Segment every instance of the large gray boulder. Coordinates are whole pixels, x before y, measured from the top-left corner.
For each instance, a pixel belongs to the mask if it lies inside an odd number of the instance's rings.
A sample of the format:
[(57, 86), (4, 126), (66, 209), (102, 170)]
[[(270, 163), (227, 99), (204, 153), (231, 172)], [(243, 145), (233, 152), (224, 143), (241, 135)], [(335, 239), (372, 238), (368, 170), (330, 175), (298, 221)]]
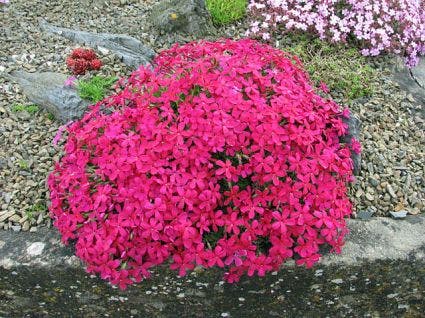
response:
[(40, 26), (42, 30), (50, 34), (57, 34), (74, 42), (83, 44), (95, 48), (105, 48), (111, 51), (122, 59), (123, 63), (135, 69), (136, 69), (141, 65), (149, 65), (156, 53), (151, 48), (146, 46), (138, 40), (130, 36), (118, 34), (98, 33), (93, 33), (54, 26), (41, 19)]
[(76, 90), (71, 87), (64, 87), (64, 83), (68, 76), (64, 74), (50, 72), (38, 73), (30, 73), (23, 71), (16, 71), (7, 76), (9, 79), (18, 83), (29, 100), (33, 103), (38, 105), (54, 115), (56, 119), (64, 123), (81, 117), (81, 116), (87, 108), (90, 102), (80, 98)]
[(406, 67), (406, 66), (401, 58), (397, 58), (393, 67), (394, 78), (399, 85), (405, 90), (409, 93), (420, 103), (425, 104), (425, 59), (423, 56), (419, 61), (418, 65), (410, 69)]
[(210, 34), (214, 29), (210, 15), (206, 9), (204, 0), (163, 0), (152, 9), (150, 20), (154, 27), (165, 32), (170, 33), (176, 32), (200, 36)]

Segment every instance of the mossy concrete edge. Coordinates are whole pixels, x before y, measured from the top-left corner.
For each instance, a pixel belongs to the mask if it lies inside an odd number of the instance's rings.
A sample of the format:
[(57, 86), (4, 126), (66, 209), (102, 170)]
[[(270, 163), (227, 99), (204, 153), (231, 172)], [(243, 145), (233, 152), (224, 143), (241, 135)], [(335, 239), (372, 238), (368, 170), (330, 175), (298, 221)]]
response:
[[(367, 221), (355, 220), (351, 219), (347, 221), (350, 232), (347, 237), (341, 254), (327, 254), (323, 256), (320, 263), (325, 266), (341, 264), (352, 265), (364, 262), (372, 262), (382, 260), (425, 259), (425, 216), (409, 216), (401, 221), (383, 217), (372, 218)], [(66, 246), (61, 243), (60, 235), (56, 229), (40, 228), (38, 232), (25, 232), (0, 231), (0, 267), (7, 269), (23, 266), (36, 268), (41, 267), (47, 268), (60, 267), (65, 270), (70, 267), (75, 268), (83, 268), (83, 264), (74, 254), (73, 246)]]

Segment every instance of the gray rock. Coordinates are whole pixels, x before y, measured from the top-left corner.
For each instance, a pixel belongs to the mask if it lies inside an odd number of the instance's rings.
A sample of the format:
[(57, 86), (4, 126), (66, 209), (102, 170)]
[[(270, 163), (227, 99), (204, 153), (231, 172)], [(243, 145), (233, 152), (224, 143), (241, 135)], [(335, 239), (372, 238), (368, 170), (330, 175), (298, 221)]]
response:
[(2, 194), (3, 198), (7, 205), (8, 204), (9, 204), (11, 200), (13, 195), (11, 194), (13, 193), (3, 192)]
[(45, 247), (45, 243), (41, 242), (34, 242), (29, 245), (27, 249), (27, 253), (31, 256), (38, 256), (42, 254)]
[(4, 212), (0, 212), (0, 222), (6, 221), (7, 219), (13, 215), (14, 215), (14, 212), (12, 211), (2, 211)]
[(372, 215), (373, 217), (374, 211), (368, 210), (364, 211), (361, 211), (357, 213), (357, 218), (363, 220), (367, 220), (371, 219)]
[(393, 70), (393, 76), (396, 81), (401, 87), (413, 96), (416, 100), (420, 102), (425, 103), (425, 58), (421, 58), (417, 66), (410, 69), (405, 66), (404, 62), (401, 58), (397, 58), (394, 65)]
[(175, 32), (185, 33), (187, 34), (199, 36), (210, 34), (215, 30), (208, 12), (206, 9), (204, 0), (163, 0), (152, 9), (150, 20), (154, 27), (158, 28), (160, 30), (168, 33)]
[(56, 119), (64, 123), (65, 123), (78, 118), (84, 113), (90, 103), (87, 101), (80, 98), (76, 90), (70, 87), (64, 87), (64, 83), (68, 75), (50, 72), (38, 73), (28, 73), (24, 71), (16, 71), (8, 75), (9, 79), (17, 82), (21, 87), (24, 93), (31, 102), (38, 105), (54, 115)]
[(155, 53), (151, 48), (146, 46), (138, 40), (130, 36), (118, 34), (98, 33), (93, 33), (54, 26), (41, 19), (40, 26), (42, 30), (50, 34), (56, 34), (75, 42), (87, 45), (95, 48), (108, 49), (122, 59), (123, 63), (135, 69), (142, 65), (149, 65), (155, 54)]
[[(1, 157), (0, 158), (0, 170), (1, 170), (7, 166), (7, 160), (5, 158)], [(0, 132), (2, 132), (1, 130)]]
[[(349, 118), (343, 118), (344, 124), (345, 122), (348, 126), (348, 133), (344, 136), (342, 138), (342, 142), (350, 144), (352, 138), (356, 138), (359, 142), (360, 138), (360, 134), (361, 124), (360, 119), (356, 116), (352, 114), (351, 113)], [(361, 166), (361, 154), (358, 154), (353, 151), (351, 151), (351, 157), (353, 161), (353, 171), (354, 175), (358, 175), (360, 174)]]
[(395, 219), (402, 219), (406, 218), (407, 214), (407, 211), (405, 210), (400, 210), (402, 211), (394, 212), (390, 212), (391, 216)]
[(425, 89), (425, 58), (421, 58), (417, 66), (411, 69), (411, 74), (412, 76), (415, 80), (418, 85), (424, 89)]
[(332, 282), (336, 284), (342, 284), (343, 283), (343, 279), (339, 278), (338, 279), (334, 279), (330, 282)]
[(394, 191), (394, 190), (390, 184), (387, 184), (387, 191), (391, 196), (392, 197), (395, 199), (397, 198), (397, 196), (395, 192)]
[(370, 184), (375, 187), (377, 187), (379, 185), (379, 181), (376, 179), (372, 177), (369, 177), (368, 179)]
[(14, 225), (16, 226), (11, 226), (11, 227), (14, 232), (18, 232), (21, 231), (21, 226), (19, 225)]

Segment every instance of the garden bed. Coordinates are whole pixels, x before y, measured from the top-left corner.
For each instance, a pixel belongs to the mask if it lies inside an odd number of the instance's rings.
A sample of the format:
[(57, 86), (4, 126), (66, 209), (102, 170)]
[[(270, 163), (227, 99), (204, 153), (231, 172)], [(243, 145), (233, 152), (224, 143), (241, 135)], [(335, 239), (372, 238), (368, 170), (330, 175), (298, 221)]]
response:
[[(310, 89), (302, 71), (292, 67), (297, 59), (293, 57), (285, 58), (271, 48), (251, 41), (228, 41), (224, 43), (217, 40), (225, 38), (236, 40), (246, 37), (248, 28), (253, 27), (248, 17), (243, 17), (243, 0), (235, 2), (234, 15), (229, 14), (220, 18), (214, 17), (214, 22), (229, 22), (226, 26), (213, 25), (208, 22), (197, 32), (189, 31), (196, 29), (193, 25), (185, 28), (183, 34), (171, 29), (180, 26), (185, 18), (179, 10), (191, 10), (198, 0), (186, 1), (184, 8), (167, 7), (158, 13), (158, 1), (133, 1), (129, 0), (111, 1), (68, 1), (40, 2), (35, 5), (23, 0), (13, 0), (7, 5), (0, 4), (0, 16), (4, 37), (0, 51), (0, 136), (0, 297), (0, 314), (33, 315), (48, 315), (57, 310), (55, 303), (63, 301), (64, 297), (75, 298), (81, 305), (80, 309), (90, 316), (99, 309), (101, 297), (105, 308), (115, 301), (125, 303), (130, 299), (125, 315), (145, 315), (170, 316), (175, 310), (185, 314), (197, 312), (191, 316), (219, 316), (226, 317), (249, 313), (263, 313), (262, 306), (270, 307), (267, 314), (271, 316), (280, 314), (275, 311), (286, 302), (285, 310), (288, 315), (303, 308), (305, 316), (314, 313), (332, 314), (335, 309), (338, 313), (365, 315), (377, 310), (383, 314), (409, 313), (414, 317), (421, 309), (417, 299), (421, 289), (408, 276), (417, 274), (423, 280), (423, 272), (419, 269), (424, 250), (424, 218), (420, 214), (424, 212), (425, 181), (424, 176), (425, 168), (424, 143), (425, 61), (421, 60), (417, 69), (410, 70), (400, 63), (400, 58), (390, 55), (371, 58), (362, 56), (357, 49), (349, 45), (331, 44), (297, 32), (283, 34), (279, 28), (272, 34), (262, 35), (269, 45), (298, 56), (316, 89)], [(63, 73), (58, 80), (67, 87), (78, 85), (71, 98), (78, 93), (89, 104), (103, 99), (104, 93), (115, 94), (113, 90), (107, 88), (119, 78), (127, 78), (134, 71), (134, 67), (152, 59), (153, 51), (157, 54), (169, 49), (175, 43), (185, 44), (200, 39), (217, 42), (203, 43), (203, 54), (209, 50), (217, 55), (217, 49), (221, 44), (223, 60), (227, 61), (233, 55), (238, 56), (231, 50), (237, 47), (237, 52), (245, 50), (251, 54), (267, 53), (273, 63), (261, 66), (261, 72), (257, 72), (255, 64), (264, 62), (261, 57), (244, 65), (248, 58), (240, 58), (245, 69), (252, 68), (247, 74), (256, 74), (258, 80), (267, 87), (263, 96), (267, 106), (273, 105), (272, 95), (283, 97), (281, 88), (268, 90), (273, 81), (284, 82), (296, 96), (307, 96), (308, 102), (304, 101), (297, 110), (302, 107), (311, 108), (317, 121), (323, 120), (323, 125), (314, 126), (320, 131), (319, 137), (310, 139), (325, 145), (334, 151), (338, 150), (338, 156), (321, 158), (321, 147), (317, 151), (316, 173), (306, 178), (296, 164), (286, 162), (282, 164), (288, 172), (282, 175), (276, 174), (274, 179), (266, 180), (266, 169), (251, 169), (250, 164), (258, 166), (274, 155), (285, 156), (288, 149), (297, 153), (293, 160), (297, 162), (313, 160), (310, 152), (305, 150), (303, 142), (280, 140), (270, 138), (280, 147), (263, 149), (264, 143), (258, 136), (257, 127), (266, 124), (273, 128), (273, 122), (268, 123), (266, 115), (259, 124), (257, 116), (248, 116), (246, 111), (242, 123), (249, 125), (238, 133), (253, 139), (239, 150), (226, 142), (222, 152), (208, 150), (195, 160), (207, 160), (209, 165), (198, 164), (191, 171), (198, 169), (199, 175), (209, 175), (209, 190), (214, 181), (221, 192), (230, 207), (215, 206), (219, 211), (214, 210), (214, 222), (222, 222), (218, 229), (210, 224), (200, 229), (201, 221), (191, 218), (197, 213), (203, 214), (203, 209), (183, 208), (187, 203), (176, 203), (176, 192), (183, 197), (179, 191), (149, 188), (146, 204), (163, 212), (161, 202), (165, 198), (166, 203), (174, 202), (175, 206), (179, 206), (179, 217), (191, 219), (189, 223), (182, 221), (180, 225), (171, 218), (164, 221), (165, 216), (156, 217), (160, 220), (161, 237), (151, 229), (153, 219), (149, 219), (148, 230), (136, 239), (129, 216), (126, 224), (115, 223), (120, 231), (119, 235), (112, 231), (106, 234), (110, 222), (125, 216), (120, 201), (115, 202), (115, 210), (105, 216), (94, 208), (88, 212), (83, 208), (78, 211), (79, 202), (70, 208), (71, 199), (61, 199), (79, 187), (63, 186), (62, 182), (68, 185), (79, 180), (71, 176), (79, 169), (79, 161), (73, 162), (73, 153), (67, 149), (64, 156), (63, 141), (60, 136), (65, 127), (63, 118), (56, 117), (41, 106), (30, 102), (31, 96), (24, 97), (23, 88), (13, 81), (19, 72), (26, 71), (27, 82), (31, 82), (31, 74), (42, 72)], [(164, 106), (158, 111), (159, 117), (153, 120), (157, 110), (150, 111), (153, 104), (149, 104), (144, 113), (135, 113), (120, 119), (124, 123), (142, 114), (143, 120), (155, 123), (156, 134), (161, 128), (161, 138), (168, 138), (175, 122), (186, 116), (193, 119), (190, 109), (198, 97), (221, 100), (221, 94), (216, 94), (214, 85), (202, 87), (188, 79), (192, 86), (187, 89), (183, 76), (172, 79), (173, 72), (167, 73), (167, 65), (187, 53), (190, 57), (187, 65), (193, 66), (191, 58), (199, 52), (197, 47), (192, 51), (187, 47), (179, 49), (175, 48), (160, 56), (153, 68), (157, 80), (165, 84), (149, 97), (165, 100), (164, 105), (170, 105), (172, 111), (165, 109), (167, 116), (162, 117)], [(126, 179), (116, 175), (112, 177), (106, 168), (99, 169), (102, 163), (102, 151), (111, 146), (107, 137), (100, 148), (97, 143), (107, 129), (111, 119), (104, 121), (102, 110), (94, 115), (87, 115), (84, 120), (67, 128), (71, 140), (91, 124), (106, 123), (105, 127), (97, 126), (99, 135), (93, 137), (88, 131), (78, 136), (80, 144), (76, 148), (96, 150), (88, 156), (101, 158), (96, 163), (90, 162), (81, 174), (87, 174), (87, 184), (96, 188), (84, 194), (87, 203), (94, 198), (105, 181), (91, 172), (101, 173), (111, 181), (121, 179), (118, 189), (127, 195), (125, 202), (134, 201), (136, 207), (141, 196), (136, 200), (133, 192), (127, 191), (133, 175)], [(358, 220), (348, 220), (347, 226), (351, 231), (342, 255), (326, 255), (327, 243), (338, 250), (341, 238), (345, 233), (345, 223), (340, 220), (351, 212), (349, 203), (345, 196), (344, 182), (351, 179), (350, 154), (348, 146), (353, 150), (360, 145), (351, 141), (351, 137), (340, 144), (337, 139), (343, 135), (335, 132), (342, 122), (341, 116), (346, 117), (348, 113), (332, 107), (333, 103), (321, 97), (330, 97), (340, 105), (349, 108), (351, 113), (360, 120), (361, 168), (353, 183), (347, 185), (349, 198), (353, 204), (352, 217)], [(142, 284), (130, 287), (128, 293), (108, 290), (97, 279), (94, 286), (82, 270), (81, 261), (74, 255), (74, 238), (80, 239), (77, 243), (77, 254), (84, 259), (92, 270), (124, 288), (142, 276), (130, 272), (143, 263), (166, 264), (172, 262), (171, 267), (180, 268), (180, 274), (185, 274), (187, 269), (196, 268), (182, 281), (169, 278), (169, 270), (162, 266), (153, 269), (153, 285)], [(206, 268), (217, 266), (224, 261), (226, 270), (225, 279), (237, 281), (244, 268), (250, 276), (257, 271), (260, 276), (271, 270), (272, 266), (265, 266), (271, 262), (277, 269), (285, 258), (294, 258), (297, 263), (313, 264), (321, 253), (325, 253), (319, 268), (315, 272), (292, 267), (293, 260), (284, 265), (288, 271), (274, 272), (264, 280), (243, 278), (238, 286), (228, 291), (217, 277), (219, 270)], [(316, 197), (312, 202), (333, 198), (324, 211), (310, 211), (304, 195), (283, 203), (285, 207), (281, 207), (281, 190), (268, 193), (269, 187), (292, 186), (301, 179), (301, 190), (316, 189)], [(126, 81), (119, 81), (115, 91), (120, 92), (118, 86), (131, 97), (123, 100), (134, 102), (139, 97), (145, 98), (142, 77), (144, 70), (135, 73)], [(89, 31), (83, 35), (93, 38), (100, 36), (107, 47), (93, 45), (94, 52), (88, 51), (72, 50), (82, 45), (65, 38), (75, 39), (74, 30)], [(101, 247), (90, 241), (93, 234), (85, 225), (94, 219), (97, 223), (91, 228), (104, 241), (112, 234), (113, 246), (102, 255)], [(276, 282), (268, 284), (272, 276), (278, 276), (278, 281), (293, 281), (299, 279), (297, 275), (315, 284), (303, 284), (300, 289), (295, 285), (285, 291)], [(230, 87), (231, 97), (241, 93), (240, 106), (252, 97), (246, 94), (244, 83), (239, 90), (236, 79), (242, 82), (248, 78), (239, 75), (232, 79), (237, 83)], [(386, 297), (397, 301), (388, 301), (383, 307), (362, 296), (363, 290), (370, 291), (373, 299), (379, 300), (380, 282), (385, 285)], [(246, 190), (250, 200), (263, 195), (255, 204), (260, 210), (243, 211), (245, 202), (236, 197)], [(324, 290), (323, 297), (316, 298), (313, 294), (304, 301), (296, 301), (287, 295), (292, 292), (298, 296), (320, 288)], [(154, 257), (148, 259), (147, 253), (130, 255), (132, 249), (137, 250), (140, 241), (157, 253)], [(61, 244), (56, 229), (52, 229), (52, 214), (64, 239), (70, 234), (72, 246), (65, 247)], [(298, 128), (299, 123), (287, 122), (285, 113), (279, 121), (280, 132)], [(203, 56), (197, 57), (207, 69), (203, 75), (206, 79), (217, 65)], [(196, 140), (206, 140), (202, 129), (196, 130), (199, 120), (194, 129), (184, 124), (185, 134), (189, 129)], [(252, 295), (258, 290), (258, 286), (262, 286), (259, 293), (267, 294), (270, 299), (256, 306)], [(186, 94), (180, 92), (178, 101), (174, 101), (174, 93), (166, 91), (176, 83), (187, 90)], [(406, 290), (395, 290), (389, 286), (394, 284), (391, 279), (415, 288), (413, 294)], [(222, 2), (210, 0), (207, 4), (212, 13), (220, 15)], [(207, 116), (216, 111), (222, 112), (223, 101), (218, 108), (210, 107), (204, 117), (210, 120), (211, 132), (216, 122)], [(32, 290), (33, 286), (26, 285), (26, 280), (37, 285), (34, 291), (36, 302), (25, 296), (23, 290)], [(286, 250), (289, 254), (282, 256), (284, 248), (271, 242), (282, 242), (285, 234), (291, 247)], [(197, 189), (200, 200), (204, 181), (193, 180), (190, 187)], [(208, 286), (214, 286), (214, 291), (221, 295), (210, 303)], [(170, 152), (167, 156), (177, 167), (182, 157)], [(55, 168), (55, 176), (51, 175), (49, 182), (50, 194), (46, 181), (54, 168), (54, 162), (61, 161), (64, 166)], [(333, 187), (326, 197), (319, 188), (327, 182)], [(78, 309), (69, 304), (63, 314), (75, 315)], [(403, 276), (398, 276), (395, 265), (410, 269)], [(255, 153), (259, 148), (266, 153), (259, 161), (254, 161)], [(142, 177), (158, 180), (158, 175), (147, 170)], [(138, 131), (135, 125), (123, 129), (124, 133), (141, 132), (144, 128)], [(190, 20), (198, 26), (205, 22), (205, 17), (196, 17)], [(149, 301), (140, 305), (133, 301), (149, 294)], [(232, 304), (226, 303), (221, 310), (215, 301), (232, 299)], [(370, 277), (378, 277), (374, 290), (368, 287)], [(226, 251), (215, 258), (216, 265), (207, 259), (215, 253), (220, 254), (220, 248)], [(187, 157), (193, 158), (191, 138), (187, 146)], [(301, 208), (306, 208), (310, 221), (302, 220), (304, 210), (298, 218)], [(189, 159), (183, 158), (179, 173), (187, 173), (185, 163)], [(223, 249), (222, 245), (230, 244), (232, 239), (237, 240), (239, 245)], [(401, 215), (403, 219), (407, 213), (407, 220), (392, 220), (385, 217)], [(293, 77), (283, 79), (275, 74), (285, 74), (289, 69)], [(69, 286), (76, 290), (75, 295), (62, 292)], [(196, 260), (186, 261), (183, 256), (194, 256), (189, 253), (196, 253)], [(322, 285), (321, 273), (324, 269), (328, 283)], [(352, 274), (350, 278), (342, 278), (345, 269)], [(6, 286), (15, 278), (16, 286), (10, 289)], [(160, 162), (165, 152), (149, 163)], [(50, 195), (53, 203), (50, 216), (48, 210)], [(123, 279), (113, 279), (111, 274), (123, 275)], [(170, 121), (162, 127), (159, 123), (165, 118)], [(285, 214), (284, 208), (290, 209), (291, 219)], [(178, 232), (182, 226), (182, 239), (172, 231)], [(104, 106), (118, 106), (113, 102), (105, 102)], [(328, 305), (338, 303), (339, 308), (331, 309)], [(412, 261), (417, 265), (408, 267), (407, 260)], [(61, 213), (63, 207), (67, 208), (68, 216)], [(123, 308), (119, 305), (111, 305), (117, 311)], [(140, 51), (147, 52), (145, 56), (136, 56)], [(65, 78), (73, 73), (80, 78)], [(80, 286), (76, 287), (72, 282), (76, 278)], [(233, 213), (237, 218), (227, 223)], [(335, 290), (340, 293), (337, 298), (332, 296)], [(108, 259), (107, 263), (101, 263), (106, 254)], [(52, 73), (46, 73), (47, 83)], [(309, 120), (303, 120), (310, 130)], [(358, 291), (351, 293), (353, 284)], [(286, 301), (297, 303), (290, 307)], [(68, 270), (72, 272), (71, 276), (64, 274)], [(232, 273), (232, 269), (239, 270), (238, 274)], [(229, 66), (231, 70), (239, 60)], [(156, 198), (149, 197), (157, 191)], [(172, 304), (176, 298), (181, 303)], [(251, 301), (249, 306), (244, 305), (247, 300)], [(169, 0), (177, 4), (181, 0)], [(285, 72), (281, 71), (276, 65), (284, 68)], [(288, 217), (286, 225), (281, 221)], [(250, 234), (242, 240), (242, 234)], [(233, 114), (228, 107), (227, 115)], [(88, 253), (88, 248), (97, 251)], [(389, 273), (388, 277), (383, 277), (383, 273)], [(55, 281), (60, 275), (64, 279)], [(113, 313), (104, 311), (105, 316)], [(146, 106), (137, 104), (139, 109)], [(168, 161), (163, 167), (169, 168)], [(323, 181), (317, 183), (316, 177)], [(160, 286), (164, 292), (158, 292)], [(165, 192), (170, 197), (162, 196)], [(71, 221), (71, 214), (76, 219)], [(364, 264), (364, 271), (359, 264)], [(337, 206), (335, 214), (333, 205)], [(234, 117), (235, 122), (241, 119)], [(258, 114), (263, 110), (259, 107)], [(293, 223), (296, 216), (297, 224)], [(95, 265), (100, 260), (101, 265)], [(106, 293), (109, 298), (103, 298)], [(123, 83), (127, 86), (124, 90)], [(165, 227), (169, 230), (166, 234)]]
[[(48, 35), (39, 30), (39, 17), (43, 17), (49, 22), (61, 26), (97, 32), (123, 33), (135, 37), (158, 52), (176, 42), (184, 43), (196, 39), (189, 35), (159, 35), (147, 21), (154, 1), (128, 2), (124, 4), (106, 4), (101, 1), (78, 5), (70, 1), (63, 1), (52, 3), (40, 3), (35, 6), (24, 1), (15, 1), (1, 10), (5, 39), (0, 50), (0, 82), (2, 94), (0, 101), (0, 163), (1, 207), (0, 228), (7, 229), (36, 231), (39, 226), (50, 225), (51, 221), (47, 214), (47, 206), (45, 181), (54, 161), (59, 158), (59, 149), (51, 145), (60, 125), (47, 113), (34, 108), (29, 111), (21, 106), (30, 104), (21, 93), (19, 87), (2, 76), (14, 70), (67, 72), (65, 60), (75, 44), (62, 38)], [(350, 90), (361, 84), (349, 81), (331, 92), (336, 101), (348, 106), (362, 121), (361, 142), (363, 147), (361, 172), (350, 189), (351, 198), (354, 204), (356, 213), (363, 211), (373, 212), (375, 216), (389, 216), (389, 212), (405, 210), (410, 214), (417, 214), (423, 211), (424, 189), (423, 169), (424, 165), (423, 146), (423, 116), (421, 103), (394, 81), (392, 71), (394, 60), (390, 57), (359, 60), (352, 51), (346, 54), (350, 59), (357, 59), (358, 67), (373, 69), (374, 75), (365, 88), (371, 91), (361, 92), (359, 99), (355, 94), (349, 98)], [(345, 55), (320, 47), (320, 53), (327, 64), (321, 65), (320, 60), (308, 65), (311, 72), (320, 72), (320, 68), (324, 68), (324, 81), (340, 81), (333, 73), (345, 66), (340, 64)], [(101, 75), (121, 77), (130, 74), (130, 69), (119, 61), (111, 52), (100, 52), (104, 66), (101, 70)], [(277, 36), (271, 43), (308, 57), (315, 54), (314, 48), (306, 47), (305, 40), (287, 36)], [(247, 21), (240, 21), (225, 27), (219, 27), (207, 39), (224, 37), (241, 38), (247, 29)]]

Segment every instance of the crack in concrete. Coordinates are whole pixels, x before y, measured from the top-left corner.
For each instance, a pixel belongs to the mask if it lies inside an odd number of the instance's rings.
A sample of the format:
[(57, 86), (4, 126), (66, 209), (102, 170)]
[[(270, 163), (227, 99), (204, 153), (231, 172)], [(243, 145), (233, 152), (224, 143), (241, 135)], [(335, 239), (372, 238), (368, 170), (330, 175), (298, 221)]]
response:
[(419, 87), (424, 88), (419, 82), (413, 74), (410, 68), (409, 70), (409, 74), (410, 76), (413, 80)]

